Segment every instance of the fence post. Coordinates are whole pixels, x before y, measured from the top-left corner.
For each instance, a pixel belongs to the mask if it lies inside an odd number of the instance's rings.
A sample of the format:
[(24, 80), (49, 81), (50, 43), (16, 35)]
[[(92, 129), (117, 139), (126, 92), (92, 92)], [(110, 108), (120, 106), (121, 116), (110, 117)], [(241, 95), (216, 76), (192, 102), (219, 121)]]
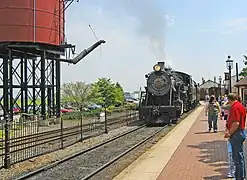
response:
[(104, 122), (105, 126), (105, 133), (108, 134), (107, 121), (107, 112), (106, 105), (104, 111), (105, 109), (105, 124)]
[(4, 125), (5, 133), (4, 132), (5, 136), (5, 151), (4, 162), (4, 166), (6, 169), (10, 168), (11, 163), (10, 162), (10, 136), (9, 138), (10, 131), (9, 133), (10, 129), (10, 124), (8, 115), (5, 115), (5, 119), (6, 121)]
[(61, 131), (60, 137), (61, 141), (61, 149), (65, 148), (64, 147), (63, 140), (63, 119), (61, 117), (62, 116), (58, 117), (59, 118), (60, 118), (60, 123), (61, 121), (60, 125)]
[(126, 107), (125, 111), (126, 109), (126, 125), (127, 127), (129, 123), (128, 122), (128, 108)]
[(80, 131), (81, 137), (80, 141), (83, 142), (83, 115), (81, 115), (80, 124), (80, 129), (81, 133)]
[(133, 120), (132, 117), (133, 119), (132, 114), (132, 107), (130, 107), (129, 116), (130, 122)]

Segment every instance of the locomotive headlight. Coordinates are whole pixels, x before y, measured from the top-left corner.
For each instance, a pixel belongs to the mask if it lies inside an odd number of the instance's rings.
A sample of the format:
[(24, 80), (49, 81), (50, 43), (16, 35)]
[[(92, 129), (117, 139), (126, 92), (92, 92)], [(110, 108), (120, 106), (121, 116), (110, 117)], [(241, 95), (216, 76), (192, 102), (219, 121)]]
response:
[(155, 70), (153, 71), (157, 71), (156, 72), (161, 70), (161, 67), (159, 65), (155, 65), (153, 69)]

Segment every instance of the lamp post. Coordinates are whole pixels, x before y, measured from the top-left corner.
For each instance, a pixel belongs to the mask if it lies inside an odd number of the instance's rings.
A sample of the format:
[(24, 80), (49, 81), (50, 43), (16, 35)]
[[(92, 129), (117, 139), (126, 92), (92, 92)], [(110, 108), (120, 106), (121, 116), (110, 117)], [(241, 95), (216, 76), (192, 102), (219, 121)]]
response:
[(229, 54), (227, 61), (226, 59), (226, 64), (227, 68), (229, 71), (229, 93), (231, 93), (231, 88), (232, 90), (231, 85), (231, 70), (233, 67), (233, 60), (232, 60), (230, 55)]
[(222, 90), (221, 86), (222, 78), (220, 75), (218, 80), (219, 80), (220, 91), (219, 94), (221, 97), (221, 88)]
[[(236, 63), (236, 83), (240, 82), (239, 81), (239, 77), (238, 68), (238, 63)], [(239, 86), (237, 87), (238, 91), (238, 95), (240, 95), (240, 91)]]
[(222, 83), (223, 84), (224, 92), (224, 96), (226, 93), (226, 84), (224, 79)]

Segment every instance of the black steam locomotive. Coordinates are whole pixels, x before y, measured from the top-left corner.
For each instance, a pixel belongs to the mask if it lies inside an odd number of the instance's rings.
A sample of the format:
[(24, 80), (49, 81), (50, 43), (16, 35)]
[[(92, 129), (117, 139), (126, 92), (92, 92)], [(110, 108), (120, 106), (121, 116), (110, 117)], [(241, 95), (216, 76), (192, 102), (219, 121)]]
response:
[(170, 68), (166, 68), (164, 62), (159, 62), (153, 67), (153, 71), (145, 76), (147, 80), (147, 85), (141, 95), (139, 106), (139, 117), (146, 122), (147, 125), (164, 124), (176, 123), (178, 119), (183, 113), (195, 108), (199, 101), (200, 96), (200, 92), (198, 84), (193, 80), (191, 76), (183, 72), (175, 71)]

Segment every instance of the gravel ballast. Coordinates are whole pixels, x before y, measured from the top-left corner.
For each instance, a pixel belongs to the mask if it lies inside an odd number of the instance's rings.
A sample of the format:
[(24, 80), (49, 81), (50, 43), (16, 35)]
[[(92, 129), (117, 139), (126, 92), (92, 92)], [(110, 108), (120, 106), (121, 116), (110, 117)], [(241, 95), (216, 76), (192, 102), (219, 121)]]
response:
[(12, 165), (10, 169), (0, 169), (0, 179), (3, 180), (15, 179), (15, 177), (18, 177), (29, 172), (42, 167), (51, 163), (62, 159), (78, 152), (89, 148), (97, 144), (110, 139), (123, 133), (131, 130), (136, 128), (138, 126), (132, 125), (134, 126), (123, 126), (116, 129), (109, 128), (111, 129), (108, 134), (104, 134), (86, 140), (82, 142), (77, 143), (71, 146), (64, 149), (60, 150), (47, 154), (34, 158), (28, 160)]
[(143, 128), (129, 134), (100, 147), (84, 154), (76, 157), (57, 166), (28, 179), (36, 180), (41, 179), (51, 180), (55, 179), (64, 180), (64, 179), (77, 180), (82, 178), (89, 174), (98, 168), (133, 146), (152, 134), (162, 128), (158, 127), (153, 127), (149, 128)]

